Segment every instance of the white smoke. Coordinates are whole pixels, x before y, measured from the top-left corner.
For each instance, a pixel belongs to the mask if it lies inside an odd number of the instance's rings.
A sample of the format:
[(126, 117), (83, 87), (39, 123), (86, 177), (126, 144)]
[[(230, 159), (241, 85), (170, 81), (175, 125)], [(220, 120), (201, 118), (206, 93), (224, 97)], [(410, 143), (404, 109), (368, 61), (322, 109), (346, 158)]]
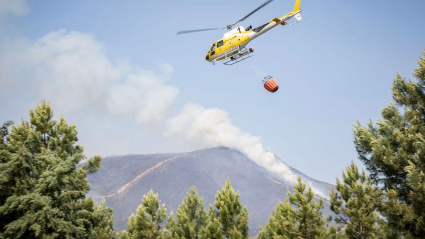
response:
[(0, 26), (2, 22), (2, 21), (10, 15), (12, 14), (18, 16), (24, 15), (28, 13), (29, 11), (29, 7), (26, 0), (0, 0)]
[(274, 154), (265, 150), (260, 137), (253, 136), (248, 133), (244, 132), (239, 128), (233, 125), (226, 111), (216, 108), (205, 108), (197, 104), (187, 104), (184, 108), (183, 112), (175, 117), (167, 120), (167, 130), (165, 136), (181, 133), (185, 134), (189, 139), (196, 140), (201, 140), (208, 146), (224, 146), (236, 149), (247, 155), (252, 160), (257, 164), (276, 174), (285, 180), (292, 183), (296, 182), (297, 178), (283, 162), (275, 158)]
[[(20, 81), (25, 85), (34, 87), (26, 87), (26, 92), (21, 93), (36, 92), (38, 100), (43, 99), (52, 102), (54, 107), (60, 109), (64, 113), (78, 115), (83, 111), (96, 111), (116, 117), (131, 117), (140, 123), (144, 123), (159, 120), (172, 104), (179, 91), (177, 87), (164, 84), (174, 69), (168, 64), (160, 64), (161, 72), (157, 73), (151, 71), (141, 70), (126, 63), (112, 63), (107, 56), (103, 43), (97, 41), (92, 34), (59, 30), (50, 33), (42, 37), (32, 44), (12, 44), (8, 47), (4, 47), (4, 57), (0, 57), (0, 75), (8, 76), (2, 80), (12, 84)], [(20, 73), (17, 75), (13, 75), (15, 71)], [(25, 91), (22, 87), (21, 91)]]
[[(129, 75), (127, 78), (126, 84), (116, 85), (110, 92), (107, 103), (109, 111), (114, 114), (120, 116), (133, 115), (137, 123), (146, 123), (155, 120), (160, 120), (162, 115), (173, 102), (179, 91), (176, 87), (165, 85), (161, 83), (163, 76), (159, 76), (151, 73), (143, 73), (145, 74), (133, 75)], [(172, 68), (170, 67), (166, 67), (165, 75), (171, 74)]]

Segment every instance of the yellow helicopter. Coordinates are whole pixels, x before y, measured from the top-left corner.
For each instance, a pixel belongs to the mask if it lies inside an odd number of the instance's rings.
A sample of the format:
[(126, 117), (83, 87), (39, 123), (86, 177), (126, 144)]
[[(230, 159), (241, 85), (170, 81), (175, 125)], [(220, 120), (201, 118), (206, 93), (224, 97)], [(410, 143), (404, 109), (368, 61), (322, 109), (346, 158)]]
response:
[(301, 13), (300, 4), (301, 0), (296, 0), (293, 11), (279, 18), (274, 18), (269, 22), (253, 29), (251, 25), (245, 29), (242, 25), (234, 29), (232, 28), (237, 24), (243, 21), (256, 12), (274, 0), (269, 0), (235, 23), (225, 27), (182, 31), (177, 32), (177, 35), (182, 34), (213, 30), (228, 30), (221, 39), (212, 44), (210, 49), (205, 58), (209, 62), (214, 63), (224, 61), (224, 65), (232, 65), (251, 57), (250, 54), (254, 52), (254, 48), (246, 48), (249, 42), (275, 27), (279, 25), (287, 25), (287, 21), (294, 17), (298, 23), (301, 19), (300, 11)]

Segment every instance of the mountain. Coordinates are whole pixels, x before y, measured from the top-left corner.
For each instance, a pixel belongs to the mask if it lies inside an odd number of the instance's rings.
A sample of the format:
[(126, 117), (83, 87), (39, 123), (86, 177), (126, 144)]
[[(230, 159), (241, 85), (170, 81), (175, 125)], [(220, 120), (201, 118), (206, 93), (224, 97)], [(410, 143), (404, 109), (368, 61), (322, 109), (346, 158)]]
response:
[[(240, 199), (242, 203), (247, 205), (249, 213), (249, 220), (250, 236), (258, 233), (260, 224), (265, 224), (279, 200), (283, 201), (288, 190), (293, 191), (292, 184), (285, 181), (263, 168), (257, 165), (242, 153), (236, 150), (224, 147), (217, 147), (187, 153), (171, 154), (133, 155), (108, 157), (103, 159), (102, 165), (97, 173), (88, 175), (88, 180), (92, 187), (87, 196), (93, 196), (98, 203), (102, 198), (106, 198), (106, 205), (114, 209), (114, 226), (116, 230), (122, 230), (126, 228), (126, 224), (129, 216), (134, 213), (141, 202), (142, 196), (152, 189), (159, 194), (160, 201), (166, 205), (167, 212), (176, 211), (177, 207), (182, 201), (190, 187), (195, 186), (199, 193), (204, 197), (206, 207), (214, 202), (215, 195), (223, 186), (228, 177), (233, 187), (240, 193)], [(327, 183), (315, 180), (303, 174), (296, 169), (291, 168), (294, 174), (300, 175), (303, 179), (312, 184), (324, 194), (328, 195), (333, 186)], [(324, 213), (329, 216), (330, 212), (326, 199)]]

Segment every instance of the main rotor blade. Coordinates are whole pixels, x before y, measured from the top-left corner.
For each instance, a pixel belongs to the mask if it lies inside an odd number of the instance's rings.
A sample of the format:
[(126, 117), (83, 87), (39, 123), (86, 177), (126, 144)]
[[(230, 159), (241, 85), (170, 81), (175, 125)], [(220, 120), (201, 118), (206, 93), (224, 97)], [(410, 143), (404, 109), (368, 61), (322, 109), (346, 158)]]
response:
[(201, 29), (195, 30), (191, 30), (180, 31), (175, 35), (184, 34), (198, 32), (204, 31), (215, 30), (226, 29), (231, 30), (233, 26), (242, 21), (243, 21), (262, 8), (274, 0), (268, 0), (260, 6), (258, 7), (247, 15), (242, 18), (238, 21), (231, 25), (229, 25), (225, 27), (219, 28)]
[(259, 10), (274, 0), (269, 0), (267, 1), (263, 4), (257, 8), (241, 19), (232, 25), (233, 26), (242, 21), (243, 21)]
[(177, 32), (177, 35), (182, 34), (192, 33), (196, 32), (205, 31), (213, 30), (217, 30), (226, 29), (224, 28), (212, 28), (208, 29), (204, 29), (190, 30), (181, 31)]

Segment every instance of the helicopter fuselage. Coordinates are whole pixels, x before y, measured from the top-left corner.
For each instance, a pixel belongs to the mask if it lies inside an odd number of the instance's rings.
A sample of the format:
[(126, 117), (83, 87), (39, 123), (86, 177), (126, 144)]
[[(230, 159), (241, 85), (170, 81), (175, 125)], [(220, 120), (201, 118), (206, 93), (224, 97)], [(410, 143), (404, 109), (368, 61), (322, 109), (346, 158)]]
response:
[(228, 58), (240, 53), (251, 41), (275, 27), (279, 25), (284, 25), (288, 24), (285, 21), (300, 13), (302, 10), (297, 10), (299, 11), (289, 13), (281, 18), (274, 18), (268, 23), (253, 29), (252, 30), (250, 26), (247, 31), (242, 25), (224, 34), (223, 38), (213, 43), (210, 48), (209, 52), (205, 55), (205, 60), (209, 62), (217, 62), (225, 60)]
[(246, 31), (243, 26), (237, 28), (230, 31), (225, 34), (223, 38), (219, 40), (212, 44), (209, 51), (206, 55), (206, 60), (210, 62), (221, 61), (226, 59), (236, 54), (239, 50), (243, 48), (252, 40), (254, 35), (252, 31)]

